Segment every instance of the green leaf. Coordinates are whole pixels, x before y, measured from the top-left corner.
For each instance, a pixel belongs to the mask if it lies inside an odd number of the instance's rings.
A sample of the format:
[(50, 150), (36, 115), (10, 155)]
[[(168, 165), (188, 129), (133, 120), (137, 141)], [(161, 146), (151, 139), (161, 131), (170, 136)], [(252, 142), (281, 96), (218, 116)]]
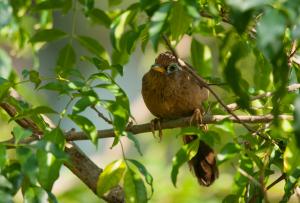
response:
[(76, 55), (75, 51), (72, 46), (71, 44), (66, 44), (59, 52), (58, 58), (57, 60), (57, 64), (56, 71), (58, 74), (67, 75), (68, 75), (69, 71), (73, 68), (76, 63)]
[(132, 133), (128, 132), (127, 135), (128, 139), (132, 141), (133, 142), (135, 147), (140, 155), (143, 156), (141, 149), (140, 144), (138, 140)]
[(149, 31), (150, 39), (152, 42), (155, 50), (157, 50), (158, 46), (159, 39), (161, 36), (162, 31), (164, 26), (166, 22), (167, 16), (168, 18), (169, 13), (172, 3), (168, 2), (166, 3), (161, 4), (160, 8), (157, 10), (151, 18), (151, 21)]
[(202, 68), (204, 59), (204, 45), (199, 42), (195, 39), (193, 37), (191, 44), (191, 58), (193, 66), (199, 70)]
[(70, 119), (78, 125), (86, 134), (92, 142), (96, 145), (97, 145), (97, 140), (98, 142), (97, 135), (97, 130), (95, 126), (90, 120), (83, 116), (79, 115), (71, 114), (73, 115), (69, 115)]
[(37, 11), (44, 10), (60, 9), (64, 8), (65, 4), (66, 3), (64, 2), (69, 3), (69, 0), (47, 0), (49, 1), (44, 1), (37, 4), (33, 8), (33, 10)]
[(178, 2), (173, 2), (173, 4), (170, 13), (170, 30), (172, 39), (178, 41), (186, 32), (189, 27), (189, 26), (192, 21), (192, 20), (186, 9), (180, 1), (176, 1)]
[(31, 183), (35, 184), (37, 180), (37, 168), (38, 170), (37, 162), (37, 158), (35, 154), (33, 153), (33, 149), (30, 149), (22, 146), (17, 148), (16, 149), (16, 154), (17, 159), (21, 165), (22, 173), (26, 175), (30, 181)]
[(31, 39), (32, 44), (33, 43), (40, 42), (49, 42), (53, 41), (66, 37), (66, 33), (60, 30), (56, 29), (46, 29), (42, 30), (42, 28), (40, 31), (39, 29)]
[(231, 195), (227, 195), (222, 201), (222, 203), (239, 203), (239, 196), (238, 195), (230, 194)]
[(56, 82), (50, 82), (40, 87), (39, 89), (44, 89), (53, 91), (57, 91), (60, 94), (66, 94), (68, 95), (73, 89), (69, 86), (71, 85), (69, 85), (64, 82), (58, 81), (60, 82), (54, 81)]
[(297, 143), (295, 137), (293, 137), (295, 136), (291, 137), (287, 145), (283, 155), (284, 167), (284, 172), (288, 173), (289, 174), (293, 171), (300, 166), (300, 149), (298, 146), (297, 148)]
[(272, 3), (273, 0), (253, 0), (249, 1), (239, 0), (226, 0), (227, 4), (231, 6), (231, 7), (243, 12), (244, 12), (251, 9), (255, 8), (260, 7), (269, 3)]
[(144, 165), (139, 162), (136, 160), (130, 159), (126, 159), (136, 166), (139, 171), (144, 177), (146, 181), (146, 182), (151, 188), (151, 193), (150, 198), (153, 194), (153, 190), (154, 192), (153, 185), (153, 179), (152, 175), (148, 172)]
[(32, 134), (32, 132), (30, 130), (24, 129), (18, 126), (17, 126), (13, 128), (13, 133), (15, 140), (15, 144), (16, 144), (20, 143), (18, 142), (26, 138), (31, 136)]
[(217, 159), (218, 157), (218, 164), (220, 164), (239, 155), (240, 150), (241, 150), (240, 146), (234, 143), (227, 143), (221, 150), (218, 154)]
[(0, 101), (2, 100), (8, 95), (9, 89), (12, 85), (9, 81), (1, 77), (0, 78)]
[(295, 106), (294, 113), (294, 132), (297, 148), (300, 149), (300, 96), (298, 95), (294, 102), (294, 108)]
[(32, 70), (30, 71), (29, 72), (29, 80), (35, 84), (35, 88), (36, 88), (40, 85), (41, 81), (40, 77), (39, 76), (39, 72)]
[(109, 61), (109, 57), (107, 53), (101, 44), (96, 40), (90, 37), (86, 36), (77, 36), (76, 38), (81, 45), (92, 53), (108, 61)]
[(39, 115), (37, 114), (57, 114), (57, 112), (51, 108), (47, 106), (39, 106), (31, 109), (27, 109), (23, 111), (23, 112), (12, 118), (10, 119), (12, 120), (16, 120), (27, 117)]
[(77, 114), (85, 110), (87, 107), (95, 105), (99, 100), (99, 99), (93, 96), (85, 96), (83, 97), (76, 102), (73, 107), (73, 111), (72, 114)]
[(187, 144), (183, 145), (175, 155), (172, 160), (172, 166), (171, 177), (173, 185), (176, 187), (177, 177), (179, 170), (179, 169), (184, 163), (188, 161), (196, 155), (198, 149), (199, 143), (199, 139), (197, 139)]
[(63, 131), (59, 128), (53, 128), (55, 129), (51, 129), (51, 131), (46, 131), (44, 135), (43, 140), (46, 140), (51, 142), (57, 145), (59, 149), (63, 150), (65, 145), (65, 138), (66, 138)]
[(244, 58), (249, 54), (249, 50), (248, 45), (244, 42), (240, 41), (234, 45), (231, 51), (231, 55), (224, 69), (224, 73), (226, 80), (230, 86), (233, 91), (239, 98), (237, 102), (241, 108), (248, 109), (249, 111), (249, 103), (250, 99), (248, 93), (248, 82), (243, 79), (240, 71), (239, 68), (241, 68), (239, 65), (240, 60)]
[(0, 22), (0, 29), (7, 25), (11, 21), (12, 17), (12, 11), (13, 11), (12, 7), (11, 7), (9, 2), (6, 0), (2, 1), (0, 3), (0, 17), (1, 15)]
[(48, 196), (46, 192), (42, 188), (36, 187), (28, 187), (24, 193), (24, 203), (36, 203), (47, 202), (47, 198)]
[[(3, 78), (8, 79), (13, 69), (12, 68), (12, 61), (10, 57), (6, 51), (0, 48), (0, 76)], [(1, 13), (0, 15), (1, 17)], [(1, 21), (0, 23), (1, 24)], [(0, 26), (1, 28), (1, 25)]]
[(59, 172), (62, 165), (62, 161), (58, 160), (53, 154), (39, 149), (37, 152), (38, 168), (39, 166), (38, 178), (40, 185), (47, 191), (51, 191), (53, 185), (59, 176)]
[(98, 196), (102, 196), (111, 189), (118, 185), (123, 176), (123, 174), (126, 168), (126, 165), (124, 161), (122, 160), (117, 160), (113, 162), (106, 166), (102, 173), (100, 175), (97, 182), (97, 192)]
[(285, 192), (283, 197), (280, 203), (287, 203), (292, 195), (295, 193), (295, 186), (296, 188), (298, 181), (299, 183), (300, 173), (300, 168), (298, 167), (288, 176), (284, 187), (284, 192)]
[(286, 25), (286, 20), (283, 14), (278, 11), (274, 9), (266, 9), (266, 10), (260, 21), (257, 25), (257, 44), (259, 48), (264, 54), (266, 56), (270, 59), (276, 57), (277, 53), (281, 51), (282, 50), (283, 42), (282, 38), (284, 34)]
[(119, 5), (121, 2), (122, 4), (122, 0), (108, 0), (109, 6), (110, 7)]
[(2, 170), (6, 163), (7, 159), (6, 149), (5, 145), (1, 144), (0, 145), (0, 171)]
[(97, 8), (94, 8), (88, 12), (88, 16), (90, 17), (92, 21), (98, 24), (104, 25), (107, 28), (109, 28), (111, 23), (111, 20), (107, 14), (102, 10)]
[(0, 198), (2, 202), (3, 200), (3, 203), (13, 203), (13, 196), (10, 194), (1, 190), (0, 191)]
[(124, 179), (124, 183), (125, 201), (127, 203), (146, 203), (147, 201), (147, 192), (143, 181), (139, 174), (130, 168), (127, 168)]

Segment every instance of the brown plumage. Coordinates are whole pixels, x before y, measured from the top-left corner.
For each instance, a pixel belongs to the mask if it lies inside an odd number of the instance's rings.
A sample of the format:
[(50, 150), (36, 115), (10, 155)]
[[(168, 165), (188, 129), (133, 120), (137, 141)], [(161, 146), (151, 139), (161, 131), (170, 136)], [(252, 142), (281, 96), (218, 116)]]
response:
[[(208, 98), (208, 90), (198, 85), (193, 77), (187, 72), (177, 63), (177, 59), (169, 51), (161, 54), (155, 59), (155, 64), (151, 67), (150, 71), (145, 74), (142, 81), (142, 93), (144, 101), (146, 105), (152, 114), (159, 118), (168, 119), (173, 119), (186, 116), (191, 116), (197, 108), (203, 112), (202, 102)], [(189, 164), (201, 185), (207, 186), (211, 185), (218, 176), (218, 169), (216, 165), (215, 155), (213, 150), (208, 145), (200, 140), (198, 152), (189, 162)], [(194, 134), (184, 136), (184, 143), (188, 143), (197, 138)]]

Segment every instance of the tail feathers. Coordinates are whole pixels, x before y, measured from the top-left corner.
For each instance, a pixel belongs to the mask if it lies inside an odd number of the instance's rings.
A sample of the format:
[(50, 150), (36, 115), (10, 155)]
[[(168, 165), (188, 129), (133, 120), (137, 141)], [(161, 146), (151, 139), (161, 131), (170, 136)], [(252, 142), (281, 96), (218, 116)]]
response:
[[(199, 147), (196, 155), (188, 162), (190, 167), (194, 172), (194, 173), (197, 178), (200, 185), (206, 186), (210, 186), (218, 177), (219, 173), (218, 168), (216, 164), (216, 157), (214, 152), (212, 148), (200, 139)], [(188, 143), (196, 139), (198, 137), (194, 135), (184, 135), (183, 138), (184, 143)]]

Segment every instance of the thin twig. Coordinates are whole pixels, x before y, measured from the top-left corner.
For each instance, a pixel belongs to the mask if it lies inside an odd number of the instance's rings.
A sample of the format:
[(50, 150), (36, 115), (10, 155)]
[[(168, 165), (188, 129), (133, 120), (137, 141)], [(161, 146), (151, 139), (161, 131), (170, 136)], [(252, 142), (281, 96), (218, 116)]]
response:
[(103, 113), (102, 113), (93, 105), (94, 106), (90, 106), (97, 114), (100, 118), (101, 118), (106, 122), (111, 125), (112, 125), (112, 121), (105, 117)]
[(283, 180), (285, 180), (286, 176), (286, 175), (284, 172), (281, 176), (276, 179), (276, 180), (266, 187), (266, 190), (268, 190), (278, 183), (282, 181)]

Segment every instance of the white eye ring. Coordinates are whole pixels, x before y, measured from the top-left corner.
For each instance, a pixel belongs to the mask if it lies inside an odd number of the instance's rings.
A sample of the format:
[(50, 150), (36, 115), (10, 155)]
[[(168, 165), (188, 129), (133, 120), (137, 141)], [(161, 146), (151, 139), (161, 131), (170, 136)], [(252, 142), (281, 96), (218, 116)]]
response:
[(176, 63), (171, 63), (167, 68), (167, 73), (170, 73), (180, 70), (180, 66)]

